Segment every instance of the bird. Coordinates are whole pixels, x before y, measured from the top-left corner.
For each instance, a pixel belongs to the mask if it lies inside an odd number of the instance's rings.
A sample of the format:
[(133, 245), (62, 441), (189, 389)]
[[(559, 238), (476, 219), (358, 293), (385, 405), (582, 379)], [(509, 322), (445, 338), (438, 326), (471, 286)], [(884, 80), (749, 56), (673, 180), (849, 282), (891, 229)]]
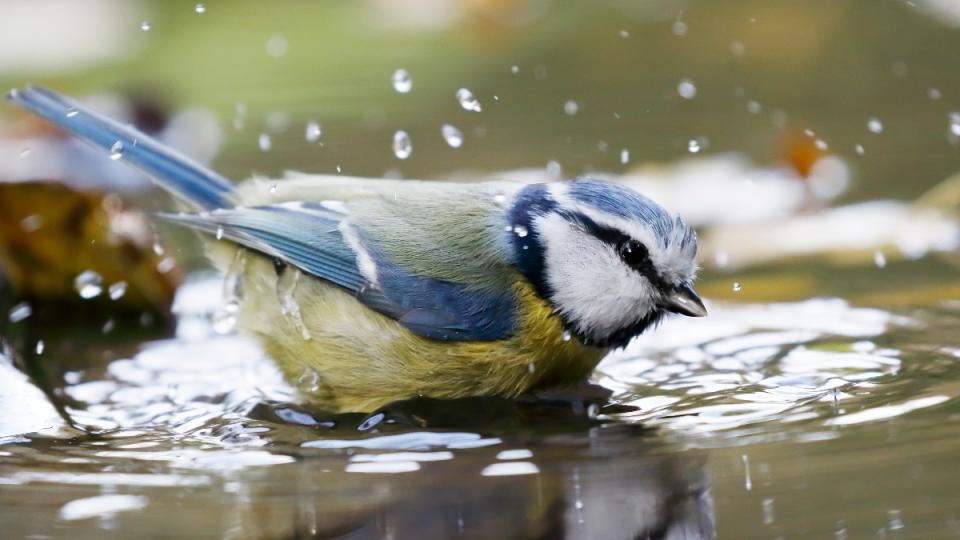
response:
[(697, 239), (695, 230), (651, 200), (626, 187), (588, 178), (542, 183), (495, 181), (476, 183), (373, 179), (291, 173), (279, 180), (253, 179), (237, 184), (141, 134), (44, 87), (31, 85), (10, 91), (6, 99), (108, 152), (111, 158), (139, 168), (182, 201), (185, 211), (161, 213), (157, 217), (201, 232), (210, 262), (224, 273), (228, 307), (240, 331), (255, 338), (305, 400), (332, 411), (369, 412), (392, 402), (421, 397), (446, 399), (488, 395), (512, 398), (542, 389), (583, 385), (599, 361), (672, 313), (699, 318), (708, 312), (695, 290)]

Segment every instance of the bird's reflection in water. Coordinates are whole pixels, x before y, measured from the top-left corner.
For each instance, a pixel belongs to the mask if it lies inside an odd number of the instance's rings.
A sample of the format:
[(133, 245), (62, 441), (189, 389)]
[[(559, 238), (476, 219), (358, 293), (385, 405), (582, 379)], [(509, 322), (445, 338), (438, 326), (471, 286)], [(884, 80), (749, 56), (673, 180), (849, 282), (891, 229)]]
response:
[[(245, 482), (234, 522), (237, 537), (301, 538), (573, 538), (596, 539), (643, 538), (714, 538), (714, 519), (704, 452), (673, 450), (653, 432), (638, 426), (591, 419), (587, 415), (572, 413), (569, 404), (519, 403), (483, 398), (442, 405), (430, 400), (416, 400), (368, 417), (359, 425), (381, 433), (358, 440), (355, 428), (335, 427), (324, 438), (304, 443), (297, 464), (273, 469), (269, 482)], [(278, 410), (290, 417), (289, 407), (263, 407), (253, 416), (273, 416)]]

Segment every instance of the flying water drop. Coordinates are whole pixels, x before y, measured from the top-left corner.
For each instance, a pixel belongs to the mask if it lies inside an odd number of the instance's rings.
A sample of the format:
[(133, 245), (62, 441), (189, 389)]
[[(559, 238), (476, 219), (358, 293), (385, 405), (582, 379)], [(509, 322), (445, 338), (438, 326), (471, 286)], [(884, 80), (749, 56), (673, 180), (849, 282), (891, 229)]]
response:
[(45, 348), (45, 344), (43, 340), (38, 340), (35, 346), (35, 354), (40, 355), (44, 352)]
[(740, 292), (742, 289), (742, 285), (740, 282), (736, 281), (732, 283), (732, 290), (735, 292)]
[(630, 153), (628, 149), (622, 149), (620, 153), (620, 160), (621, 164), (625, 164), (624, 165), (628, 163), (630, 159)]
[(579, 109), (579, 106), (577, 102), (573, 100), (567, 100), (564, 105), (564, 111), (567, 115), (571, 116), (576, 115)]
[(320, 376), (318, 372), (311, 368), (305, 368), (297, 380), (297, 386), (302, 392), (313, 393), (320, 389)]
[(124, 146), (122, 142), (118, 140), (110, 147), (109, 154), (110, 159), (114, 160), (118, 160), (122, 158), (124, 150)]
[(301, 270), (287, 266), (281, 273), (277, 280), (276, 291), (282, 314), (297, 330), (301, 335), (304, 340), (310, 340), (311, 336), (303, 321), (299, 304), (296, 298), (296, 290), (301, 278)]
[(77, 275), (74, 280), (74, 287), (81, 298), (86, 299), (94, 298), (100, 295), (103, 289), (102, 284), (102, 277), (97, 273), (91, 270), (87, 270)]
[(444, 124), (442, 127), (442, 135), (447, 144), (453, 148), (460, 148), (464, 141), (462, 132), (457, 128), (450, 124)]
[(570, 331), (564, 331), (562, 334), (562, 340), (566, 342), (567, 342), (571, 341), (572, 337), (572, 335)]
[(206, 8), (204, 4), (200, 3), (197, 3), (195, 7), (195, 12), (198, 14), (202, 14), (206, 12)]
[(17, 323), (22, 321), (31, 316), (33, 312), (30, 304), (24, 301), (13, 306), (9, 313), (8, 318), (11, 323)]
[(216, 230), (216, 234), (215, 235), (217, 240), (222, 240), (224, 235), (224, 230), (223, 226), (218, 226)]
[(554, 160), (549, 160), (546, 166), (546, 171), (548, 175), (554, 178), (559, 178), (562, 173), (562, 167), (558, 162)]
[(398, 93), (407, 93), (411, 91), (413, 82), (411, 75), (406, 69), (397, 69), (393, 74), (391, 79), (393, 87)]
[(71, 118), (76, 117), (79, 113), (79, 111), (75, 108), (69, 108), (66, 113), (66, 117)]
[(110, 299), (115, 301), (118, 300), (124, 296), (128, 288), (127, 282), (123, 281), (119, 281), (112, 284), (108, 289), (108, 294)]
[(272, 145), (272, 140), (270, 135), (266, 133), (261, 133), (258, 138), (258, 146), (261, 151), (267, 152), (271, 149)]
[(694, 98), (697, 93), (697, 89), (695, 85), (692, 80), (688, 79), (683, 79), (678, 83), (677, 90), (678, 94), (683, 98), (689, 100)]
[(882, 269), (886, 267), (887, 263), (884, 252), (878, 250), (874, 254), (874, 262), (877, 267)]
[(459, 103), (464, 110), (476, 112), (481, 112), (482, 108), (479, 102), (471, 91), (465, 88), (459, 88), (456, 93), (456, 97)]
[(688, 141), (687, 149), (691, 153), (698, 153), (701, 149), (700, 142), (696, 139), (692, 139)]
[(151, 24), (147, 21), (142, 21), (140, 25), (140, 29), (145, 32), (150, 30), (151, 28)]
[(529, 233), (527, 227), (520, 225), (516, 225), (511, 229), (517, 236), (521, 238), (526, 237)]
[(510, 69), (511, 73), (515, 75), (519, 73), (520, 69), (518, 65), (512, 65)]
[(882, 123), (879, 119), (875, 117), (871, 117), (868, 121), (867, 126), (870, 132), (878, 134), (882, 132), (884, 128)]
[(242, 282), (246, 261), (246, 250), (238, 249), (225, 275), (222, 290), (222, 304), (213, 317), (213, 328), (216, 333), (221, 335), (230, 333), (236, 328), (237, 316), (242, 298)]
[(305, 137), (306, 141), (310, 143), (314, 143), (318, 141), (322, 135), (322, 131), (321, 127), (318, 122), (314, 121), (310, 121), (306, 124), (305, 131)]
[(394, 133), (392, 147), (395, 155), (398, 159), (405, 160), (412, 154), (412, 142), (406, 131), (399, 130)]

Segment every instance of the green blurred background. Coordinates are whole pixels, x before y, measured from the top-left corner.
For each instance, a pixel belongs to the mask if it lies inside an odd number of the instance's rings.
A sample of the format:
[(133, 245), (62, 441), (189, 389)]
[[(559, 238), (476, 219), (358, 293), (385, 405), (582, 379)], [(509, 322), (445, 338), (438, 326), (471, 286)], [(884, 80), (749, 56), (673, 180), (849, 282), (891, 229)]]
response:
[[(567, 177), (595, 170), (618, 172), (640, 163), (669, 161), (688, 155), (687, 142), (695, 137), (707, 142), (701, 154), (737, 151), (764, 165), (778, 162), (787, 133), (808, 128), (853, 165), (855, 185), (846, 198), (913, 197), (957, 170), (960, 160), (959, 137), (950, 135), (949, 112), (960, 109), (957, 62), (960, 16), (951, 2), (880, 0), (577, 1), (519, 0), (207, 1), (199, 14), (195, 2), (95, 0), (85, 2), (6, 0), (0, 7), (0, 86), (9, 87), (33, 81), (73, 94), (147, 89), (173, 107), (203, 107), (216, 113), (226, 139), (215, 167), (237, 179), (255, 174), (275, 175), (286, 169), (357, 175), (441, 178), (560, 162)], [(392, 135), (401, 128), (413, 139), (413, 156), (401, 162), (391, 152)], [(453, 96), (460, 87), (471, 88), (484, 108), (480, 113), (464, 111)], [(444, 143), (439, 129), (448, 122), (465, 132), (464, 147), (455, 150)], [(413, 76), (413, 90), (403, 95), (392, 88), (390, 75), (401, 67)], [(323, 127), (322, 145), (304, 140), (305, 123), (313, 118)], [(676, 88), (684, 78), (695, 83), (695, 98), (682, 99)], [(259, 133), (271, 134), (271, 150), (258, 148)], [(576, 100), (579, 112), (571, 116), (563, 110), (567, 100)], [(880, 134), (867, 130), (870, 117), (883, 122)], [(8, 107), (0, 107), (0, 122), (16, 114)], [(621, 164), (620, 149), (630, 150), (630, 164)], [(853, 151), (858, 143), (866, 149), (861, 157)]]

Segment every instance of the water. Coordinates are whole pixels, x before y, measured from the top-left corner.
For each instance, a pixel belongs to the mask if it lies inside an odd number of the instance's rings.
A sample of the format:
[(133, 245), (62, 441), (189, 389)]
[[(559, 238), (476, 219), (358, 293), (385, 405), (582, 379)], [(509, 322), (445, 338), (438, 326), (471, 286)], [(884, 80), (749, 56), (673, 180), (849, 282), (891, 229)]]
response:
[(402, 94), (410, 92), (412, 90), (413, 80), (409, 72), (404, 69), (397, 69), (393, 74), (391, 78), (392, 85), (395, 91)]
[(464, 140), (462, 132), (456, 127), (450, 124), (444, 124), (441, 129), (442, 136), (447, 144), (453, 148), (460, 148), (463, 144)]
[(413, 148), (411, 139), (407, 132), (399, 130), (394, 133), (392, 147), (393, 152), (396, 157), (401, 160), (406, 160), (412, 153)]
[[(896, 222), (862, 208), (847, 208), (844, 219), (807, 228), (770, 219), (787, 211), (815, 213), (820, 205), (893, 198), (907, 204), (956, 171), (960, 137), (954, 52), (960, 43), (955, 24), (933, 14), (936, 2), (815, 2), (807, 9), (738, 0), (720, 3), (662, 3), (648, 9), (568, 3), (483, 8), (429, 18), (413, 8), (385, 16), (364, 3), (308, 3), (288, 11), (266, 3), (197, 15), (194, 4), (149, 3), (150, 11), (130, 11), (124, 28), (134, 42), (111, 42), (109, 61), (70, 62), (67, 72), (31, 66), (30, 80), (62, 81), (61, 90), (98, 93), (142, 80), (170, 98), (169, 107), (210, 107), (226, 129), (216, 167), (231, 178), (276, 177), (285, 170), (412, 178), (500, 177), (523, 167), (542, 180), (616, 172), (648, 180), (645, 192), (661, 202), (657, 172), (687, 158), (699, 164), (730, 151), (749, 158), (746, 170), (721, 161), (673, 178), (686, 187), (670, 204), (707, 201), (697, 220), (704, 248), (698, 289), (708, 301), (708, 318), (670, 320), (601, 363), (592, 381), (603, 388), (512, 402), (488, 398), (446, 404), (420, 398), (370, 414), (334, 415), (297, 404), (297, 395), (323, 386), (322, 372), (305, 371), (286, 382), (255, 343), (235, 331), (240, 289), (197, 273), (181, 288), (171, 329), (140, 326), (140, 313), (122, 311), (139, 297), (136, 276), (104, 275), (89, 301), (67, 290), (88, 312), (57, 321), (43, 302), (14, 300), (0, 311), (10, 343), (0, 363), (0, 525), (10, 538), (192, 537), (543, 538), (719, 537), (724, 538), (960, 538), (958, 451), (960, 351), (956, 250), (930, 250), (918, 244), (913, 229), (936, 230), (916, 213)], [(764, 181), (797, 156), (789, 150), (795, 132), (808, 150), (841, 158), (851, 173), (837, 200), (824, 199), (817, 176), (767, 197)], [(761, 215), (769, 236), (707, 248), (715, 223)], [(390, 140), (399, 127), (418, 139), (417, 157), (398, 161)], [(901, 229), (908, 242), (844, 244), (887, 227)], [(402, 93), (387, 79), (401, 65), (417, 75), (417, 92)], [(275, 131), (264, 122), (277, 110), (288, 111), (290, 131)], [(309, 122), (323, 114), (323, 149), (310, 142)], [(455, 152), (443, 125), (455, 125), (468, 143)], [(171, 243), (170, 259), (191, 260), (189, 243)], [(824, 253), (805, 249), (813, 242), (835, 239), (841, 247)], [(110, 286), (123, 279), (130, 284), (122, 298), (111, 302)], [(25, 74), (3, 72), (5, 87), (23, 86)], [(727, 168), (745, 187), (719, 182)], [(148, 15), (155, 27), (142, 34), (137, 25)], [(565, 114), (566, 100), (576, 97), (576, 115)], [(44, 214), (37, 235), (54, 221)], [(263, 130), (269, 152), (257, 151)]]

